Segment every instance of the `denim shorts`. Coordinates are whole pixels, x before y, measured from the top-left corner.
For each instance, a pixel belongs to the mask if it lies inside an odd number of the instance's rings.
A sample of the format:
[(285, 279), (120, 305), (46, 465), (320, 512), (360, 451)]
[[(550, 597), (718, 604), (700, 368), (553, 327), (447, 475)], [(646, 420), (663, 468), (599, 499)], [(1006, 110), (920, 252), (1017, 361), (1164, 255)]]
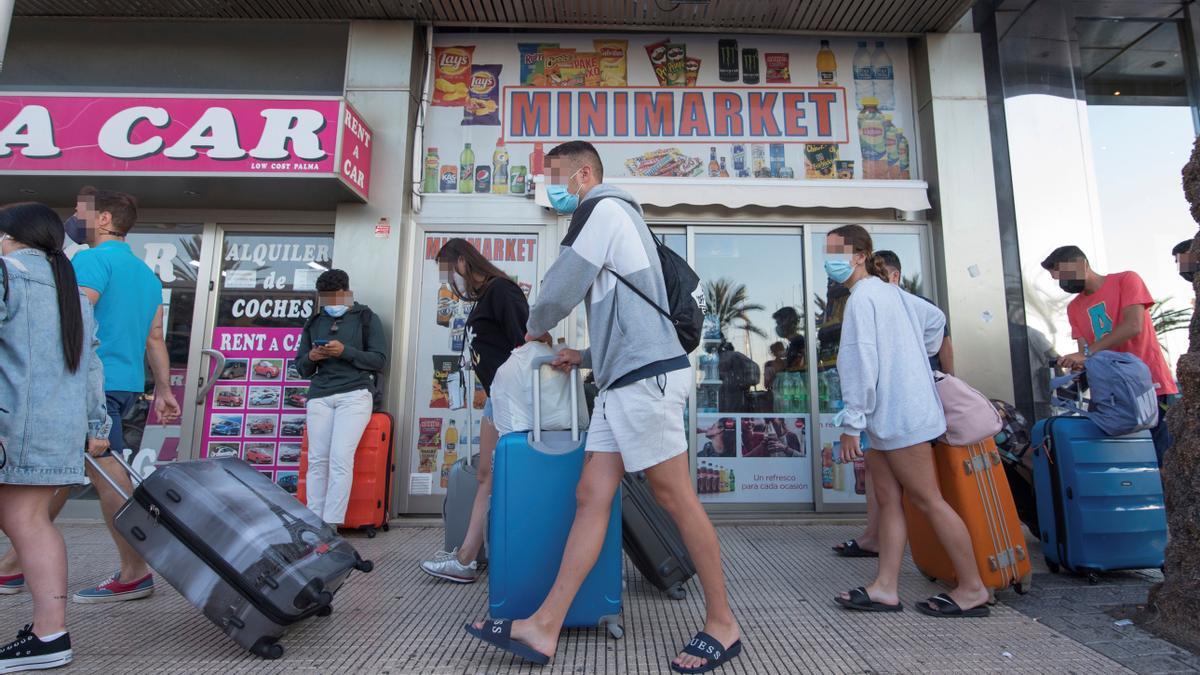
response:
[(106, 391), (106, 404), (109, 417), (111, 421), (111, 429), (109, 435), (110, 448), (101, 456), (111, 456), (114, 452), (122, 453), (124, 446), (122, 419), (133, 407), (142, 392)]

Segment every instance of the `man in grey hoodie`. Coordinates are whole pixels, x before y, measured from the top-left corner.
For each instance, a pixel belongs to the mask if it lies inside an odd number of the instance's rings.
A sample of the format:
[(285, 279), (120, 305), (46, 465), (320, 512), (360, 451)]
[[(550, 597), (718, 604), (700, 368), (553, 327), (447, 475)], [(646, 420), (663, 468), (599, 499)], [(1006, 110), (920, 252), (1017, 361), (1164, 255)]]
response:
[(723, 577), (718, 539), (691, 482), (683, 414), (691, 383), (690, 363), (669, 320), (633, 288), (662, 308), (668, 307), (668, 296), (655, 242), (632, 195), (603, 183), (603, 165), (592, 144), (574, 140), (556, 147), (547, 154), (548, 195), (558, 212), (574, 214), (559, 257), (546, 274), (528, 320), (526, 340), (548, 340), (548, 331), (586, 300), (590, 347), (581, 351), (563, 349), (554, 365), (565, 370), (573, 366), (591, 367), (599, 390), (587, 440), (587, 458), (577, 491), (577, 510), (557, 579), (542, 606), (526, 621), (489, 622), (487, 642), (542, 663), (554, 654), (561, 627), (573, 599), (600, 554), (613, 498), (626, 471), (644, 471), (656, 498), (676, 523), (697, 569), (707, 604), (706, 624), (670, 665), (679, 672), (708, 672), (740, 653), (740, 629), (730, 610)]

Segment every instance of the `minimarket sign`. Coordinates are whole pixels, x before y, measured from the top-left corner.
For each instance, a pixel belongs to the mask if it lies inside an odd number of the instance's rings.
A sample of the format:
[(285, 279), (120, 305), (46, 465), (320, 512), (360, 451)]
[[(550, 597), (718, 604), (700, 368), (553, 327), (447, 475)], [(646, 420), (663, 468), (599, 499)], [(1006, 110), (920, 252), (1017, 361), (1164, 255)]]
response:
[(504, 88), (504, 142), (562, 142), (574, 139), (586, 139), (595, 142), (622, 143), (657, 141), (706, 144), (710, 143), (761, 142), (842, 144), (850, 142), (849, 113), (844, 87), (788, 87), (770, 88), (696, 87), (682, 92), (657, 88), (600, 89), (590, 88), (552, 89), (510, 86)]
[(158, 175), (195, 175), (311, 177), (325, 175), (337, 178), (364, 200), (368, 197), (373, 133), (354, 109), (342, 98), (273, 98), (150, 96), (127, 97), (89, 94), (0, 96), (0, 174), (43, 174), (68, 173)]

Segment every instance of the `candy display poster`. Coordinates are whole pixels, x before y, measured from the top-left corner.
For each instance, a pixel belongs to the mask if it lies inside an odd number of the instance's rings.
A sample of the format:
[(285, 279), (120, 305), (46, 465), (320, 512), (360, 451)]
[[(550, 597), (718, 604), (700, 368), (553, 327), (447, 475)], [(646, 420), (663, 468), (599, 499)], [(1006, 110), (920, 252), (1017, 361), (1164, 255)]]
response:
[(290, 492), (296, 491), (301, 442), (305, 426), (305, 414), (309, 382), (301, 377), (293, 364), (302, 328), (216, 327), (212, 347), (226, 355), (225, 364), (206, 400), (201, 457), (237, 456), (243, 459), (273, 479)]
[(738, 413), (702, 413), (697, 416), (695, 433), (696, 463), (696, 487), (702, 501), (717, 503), (811, 503), (813, 499), (810, 448), (811, 433), (808, 415), (770, 413), (762, 414)]
[(596, 143), (608, 176), (738, 178), (772, 180), (890, 180), (915, 178), (913, 110), (907, 46), (903, 39), (742, 35), (731, 37), (696, 34), (672, 37), (650, 33), (621, 35), (555, 34), (494, 35), (441, 33), (435, 41), (433, 105), (426, 120), (422, 192), (525, 195), (530, 177), (541, 172), (543, 153), (564, 140), (581, 139)]
[[(436, 259), (437, 252), (450, 238), (461, 237), (473, 244), (482, 255), (506, 273), (520, 286), (531, 304), (535, 299), (538, 270), (539, 238), (537, 234), (427, 233), (423, 240), (416, 376), (416, 391), (413, 418), (416, 422), (410, 432), (411, 473), (432, 475), (432, 494), (444, 495), (450, 467), (471, 448), (477, 453), (480, 419), (486, 399), (482, 386), (476, 381), (472, 394), (462, 398), (464, 406), (452, 408), (454, 375), (459, 372), (464, 350), (470, 337), (466, 329), (466, 320), (474, 305), (455, 296), (449, 284), (444, 281)], [(469, 430), (467, 405), (471, 408)]]

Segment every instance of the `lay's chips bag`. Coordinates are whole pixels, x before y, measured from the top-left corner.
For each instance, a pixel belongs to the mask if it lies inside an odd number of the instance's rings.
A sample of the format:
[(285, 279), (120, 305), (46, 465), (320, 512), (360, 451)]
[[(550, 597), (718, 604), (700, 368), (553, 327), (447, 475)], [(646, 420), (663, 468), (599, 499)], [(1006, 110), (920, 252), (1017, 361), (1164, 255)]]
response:
[(474, 47), (454, 46), (434, 48), (435, 70), (434, 90), (431, 104), (435, 106), (458, 107), (467, 104), (468, 82), (471, 76)]
[(462, 125), (475, 125), (500, 126), (499, 113), (500, 92), (499, 81), (502, 65), (473, 65), (468, 91), (468, 99), (464, 112)]

